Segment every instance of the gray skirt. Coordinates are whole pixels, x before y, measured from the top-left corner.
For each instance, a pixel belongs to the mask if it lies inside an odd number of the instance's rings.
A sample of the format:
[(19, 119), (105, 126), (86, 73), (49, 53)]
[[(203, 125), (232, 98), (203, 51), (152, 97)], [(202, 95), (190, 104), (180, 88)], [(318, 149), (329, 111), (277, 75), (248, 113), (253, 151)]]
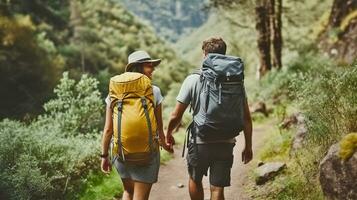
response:
[(118, 159), (115, 160), (114, 165), (121, 179), (132, 179), (130, 180), (146, 183), (155, 183), (157, 182), (160, 164), (160, 152), (157, 152), (153, 157), (149, 164), (144, 166), (140, 166), (131, 164), (124, 163)]

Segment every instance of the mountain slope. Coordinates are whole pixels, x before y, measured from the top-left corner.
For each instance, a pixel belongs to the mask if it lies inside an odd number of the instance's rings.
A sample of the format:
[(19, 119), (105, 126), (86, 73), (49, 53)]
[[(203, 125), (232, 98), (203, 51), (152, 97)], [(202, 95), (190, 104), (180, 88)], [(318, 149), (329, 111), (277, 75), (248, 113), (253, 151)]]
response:
[(203, 10), (205, 0), (197, 0), (193, 1), (187, 0), (159, 0), (155, 1), (147, 0), (138, 0), (134, 1), (130, 0), (121, 0), (125, 7), (143, 20), (152, 25), (159, 36), (173, 42), (177, 41), (181, 37), (202, 25), (207, 19), (208, 14), (207, 10)]

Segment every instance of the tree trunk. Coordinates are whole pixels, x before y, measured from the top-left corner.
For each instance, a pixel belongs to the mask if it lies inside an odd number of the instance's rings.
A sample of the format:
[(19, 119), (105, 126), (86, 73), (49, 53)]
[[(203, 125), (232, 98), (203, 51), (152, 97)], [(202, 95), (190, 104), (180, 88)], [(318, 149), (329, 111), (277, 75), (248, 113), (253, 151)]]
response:
[(321, 49), (331, 57), (341, 63), (347, 64), (351, 64), (356, 61), (357, 49), (357, 43), (356, 45), (357, 36), (356, 32), (357, 28), (357, 19), (354, 15), (357, 9), (357, 0), (334, 0), (332, 5), (330, 14), (328, 24), (324, 32), (320, 34), (319, 38), (319, 48)]
[(275, 10), (276, 7), (275, 0), (270, 0), (270, 21), (272, 36), (272, 52), (273, 50), (272, 56), (272, 60), (273, 66), (279, 69), (282, 67), (281, 57), (282, 55), (282, 23), (281, 19), (282, 11), (282, 0), (277, 0), (277, 9)]
[(85, 72), (85, 62), (84, 45), (82, 39), (81, 28), (83, 25), (83, 20), (80, 9), (79, 1), (75, 0), (70, 0), (70, 25), (72, 29), (72, 39), (71, 37), (72, 42), (80, 48), (80, 60), (81, 68), (82, 72)]
[(344, 17), (351, 13), (351, 12), (357, 8), (357, 0), (334, 0), (332, 7), (330, 16), (329, 20), (329, 24), (331, 28), (334, 28), (339, 27)]
[(80, 31), (80, 27), (83, 23), (82, 17), (80, 12), (79, 7), (77, 0), (70, 0), (70, 24), (69, 22), (71, 29), (72, 27), (72, 38), (76, 43), (78, 39), (79, 41), (81, 37)]
[(267, 71), (271, 70), (271, 66), (270, 45), (271, 44), (270, 37), (269, 13), (268, 4), (268, 0), (259, 0), (255, 9), (256, 17), (256, 28), (258, 35), (257, 44), (258, 42), (259, 56), (260, 61), (259, 74), (259, 79), (267, 73)]

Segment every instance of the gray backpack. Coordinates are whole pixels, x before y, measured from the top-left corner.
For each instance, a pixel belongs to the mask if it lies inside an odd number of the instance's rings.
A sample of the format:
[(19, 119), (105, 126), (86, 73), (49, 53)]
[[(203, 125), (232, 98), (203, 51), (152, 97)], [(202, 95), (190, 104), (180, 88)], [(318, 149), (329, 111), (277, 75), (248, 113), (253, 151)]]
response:
[(199, 108), (193, 116), (193, 122), (190, 126), (191, 131), (190, 131), (194, 138), (197, 136), (206, 141), (223, 140), (233, 138), (238, 135), (243, 130), (244, 126), (243, 116), (244, 112), (245, 93), (244, 84), (244, 65), (241, 59), (237, 57), (223, 55), (221, 54), (208, 54), (207, 58), (204, 60), (201, 72), (200, 73), (200, 85), (201, 83), (199, 98)]

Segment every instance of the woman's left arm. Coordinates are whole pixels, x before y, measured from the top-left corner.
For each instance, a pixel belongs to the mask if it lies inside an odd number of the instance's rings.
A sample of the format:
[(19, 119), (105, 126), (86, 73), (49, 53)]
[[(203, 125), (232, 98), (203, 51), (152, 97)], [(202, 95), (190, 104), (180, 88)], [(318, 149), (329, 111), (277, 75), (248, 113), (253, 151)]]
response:
[(160, 102), (160, 104), (156, 106), (155, 111), (155, 115), (157, 123), (157, 128), (159, 136), (160, 143), (162, 143), (162, 141), (165, 141), (165, 136), (163, 131), (163, 127), (162, 112), (162, 105)]
[(161, 103), (157, 105), (155, 109), (155, 115), (157, 123), (157, 127), (159, 138), (159, 142), (162, 147), (167, 151), (169, 152), (173, 152), (169, 145), (166, 144), (165, 136), (164, 133), (163, 128), (162, 111), (162, 105)]

